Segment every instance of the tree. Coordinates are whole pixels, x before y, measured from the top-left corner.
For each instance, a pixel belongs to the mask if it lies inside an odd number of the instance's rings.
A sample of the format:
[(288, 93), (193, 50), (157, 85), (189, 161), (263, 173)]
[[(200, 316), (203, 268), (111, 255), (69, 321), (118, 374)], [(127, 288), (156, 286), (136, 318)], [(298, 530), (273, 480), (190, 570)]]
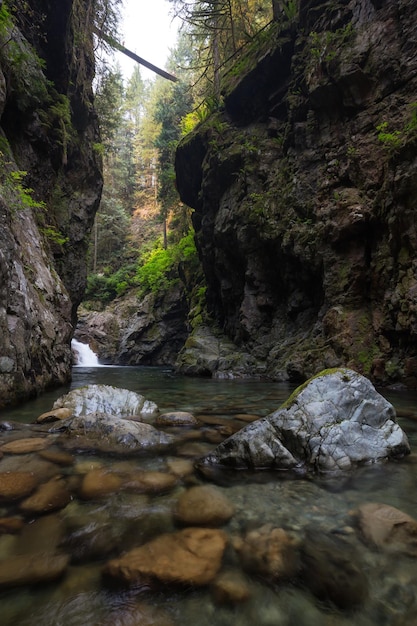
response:
[(187, 33), (192, 43), (191, 48), (194, 52), (194, 67), (199, 70), (200, 75), (198, 80), (202, 82), (204, 95), (214, 95), (217, 99), (220, 94), (220, 78), (221, 70), (227, 60), (233, 56), (239, 48), (252, 39), (260, 29), (273, 19), (273, 8), (271, 0), (212, 0), (189, 2), (185, 0), (170, 0), (173, 5), (174, 14), (182, 19)]

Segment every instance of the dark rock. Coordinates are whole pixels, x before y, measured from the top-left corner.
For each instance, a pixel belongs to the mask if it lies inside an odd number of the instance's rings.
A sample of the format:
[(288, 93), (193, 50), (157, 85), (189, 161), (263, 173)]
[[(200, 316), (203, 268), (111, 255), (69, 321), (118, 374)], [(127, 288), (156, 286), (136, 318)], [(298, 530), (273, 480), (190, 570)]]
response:
[(350, 0), (338, 3), (302, 1), (292, 29), (284, 30), (276, 23), (263, 33), (261, 44), (243, 49), (235, 67), (222, 78), (223, 109), (217, 110), (180, 143), (176, 155), (177, 188), (183, 201), (194, 208), (193, 218), (197, 246), (207, 284), (206, 303), (214, 328), (221, 329), (217, 344), (233, 343), (236, 361), (221, 360), (214, 342), (201, 341), (201, 333), (195, 326), (178, 359), (178, 367), (185, 373), (226, 376), (237, 369), (244, 376), (266, 375), (276, 380), (303, 381), (324, 368), (346, 365), (383, 384), (401, 381), (415, 389), (417, 378), (415, 364), (409, 357), (416, 352), (417, 336), (415, 301), (417, 237), (413, 199), (417, 193), (414, 95), (417, 91), (417, 44), (414, 0), (404, 0), (399, 8), (394, 2)]
[(302, 565), (301, 576), (305, 584), (319, 600), (333, 604), (340, 609), (353, 610), (363, 604), (368, 595), (368, 583), (361, 560), (354, 546), (339, 537), (312, 530), (307, 533), (301, 549), (301, 559)]
[(0, 588), (3, 589), (20, 586), (44, 583), (54, 581), (60, 578), (65, 572), (69, 563), (69, 557), (65, 555), (45, 553), (39, 553), (37, 554), (14, 556), (0, 562)]
[[(0, 407), (32, 397), (48, 387), (65, 384), (70, 380), (72, 361), (70, 341), (76, 319), (76, 311), (83, 295), (86, 279), (86, 256), (90, 231), (101, 194), (102, 180), (100, 159), (92, 147), (99, 141), (98, 123), (93, 104), (94, 57), (92, 24), (93, 16), (85, 4), (74, 10), (74, 0), (63, 0), (59, 6), (53, 4), (44, 12), (36, 0), (29, 0), (25, 11), (13, 12), (15, 24), (11, 29), (6, 23), (0, 61), (0, 126), (2, 137), (2, 194), (0, 200), (0, 334)], [(72, 118), (64, 130), (54, 111), (59, 106), (67, 106)], [(13, 179), (12, 172), (27, 173), (20, 183)], [(34, 190), (25, 199), (22, 188)]]

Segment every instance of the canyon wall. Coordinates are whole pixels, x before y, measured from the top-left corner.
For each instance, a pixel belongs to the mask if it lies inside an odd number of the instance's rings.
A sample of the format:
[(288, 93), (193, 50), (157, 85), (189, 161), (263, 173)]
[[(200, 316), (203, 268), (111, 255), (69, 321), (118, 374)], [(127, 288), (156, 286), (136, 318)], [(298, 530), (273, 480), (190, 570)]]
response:
[[(182, 200), (192, 207), (197, 245), (207, 281), (206, 305), (209, 315), (204, 326), (195, 328), (177, 362), (183, 372), (225, 375), (221, 348), (213, 360), (213, 341), (235, 346), (244, 358), (236, 360), (230, 375), (266, 375), (276, 380), (300, 381), (324, 368), (342, 365), (354, 368), (380, 384), (402, 383), (414, 389), (417, 385), (417, 11), (415, 0), (345, 0), (337, 3), (314, 0), (301, 0), (294, 20), (278, 20), (254, 45), (246, 50), (222, 79), (223, 105), (181, 142), (176, 157), (177, 184)], [(210, 334), (214, 341), (200, 340)]]
[(89, 233), (100, 198), (102, 183), (98, 127), (93, 105), (92, 81), (94, 76), (94, 56), (92, 31), (94, 3), (90, 0), (30, 1), (11, 0), (0, 7), (0, 264), (0, 407), (22, 400), (69, 380), (72, 363), (70, 344), (78, 305), (83, 295), (86, 276), (86, 255)]

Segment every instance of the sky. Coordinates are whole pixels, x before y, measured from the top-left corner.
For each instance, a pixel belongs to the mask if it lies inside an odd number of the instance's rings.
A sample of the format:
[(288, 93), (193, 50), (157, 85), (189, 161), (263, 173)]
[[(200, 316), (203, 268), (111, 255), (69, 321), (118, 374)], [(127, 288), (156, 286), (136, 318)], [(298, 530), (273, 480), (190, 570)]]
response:
[[(170, 14), (171, 4), (166, 0), (124, 0), (123, 4), (122, 21), (120, 25), (120, 39), (124, 46), (144, 59), (156, 66), (165, 69), (166, 61), (169, 55), (169, 50), (174, 47), (177, 35), (177, 30), (180, 24), (179, 19), (173, 20)], [(135, 62), (121, 53), (117, 53), (114, 58), (120, 65), (125, 77), (129, 78), (133, 71)], [(144, 79), (153, 79), (155, 74), (141, 65), (141, 74)]]

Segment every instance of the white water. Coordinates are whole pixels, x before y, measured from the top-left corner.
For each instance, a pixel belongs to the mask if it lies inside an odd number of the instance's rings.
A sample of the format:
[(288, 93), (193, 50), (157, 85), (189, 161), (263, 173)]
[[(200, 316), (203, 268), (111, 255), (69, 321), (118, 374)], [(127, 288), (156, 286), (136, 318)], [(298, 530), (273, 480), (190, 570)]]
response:
[(93, 352), (89, 345), (80, 342), (75, 339), (72, 339), (71, 345), (76, 361), (75, 365), (81, 367), (95, 367), (99, 366), (98, 356)]

